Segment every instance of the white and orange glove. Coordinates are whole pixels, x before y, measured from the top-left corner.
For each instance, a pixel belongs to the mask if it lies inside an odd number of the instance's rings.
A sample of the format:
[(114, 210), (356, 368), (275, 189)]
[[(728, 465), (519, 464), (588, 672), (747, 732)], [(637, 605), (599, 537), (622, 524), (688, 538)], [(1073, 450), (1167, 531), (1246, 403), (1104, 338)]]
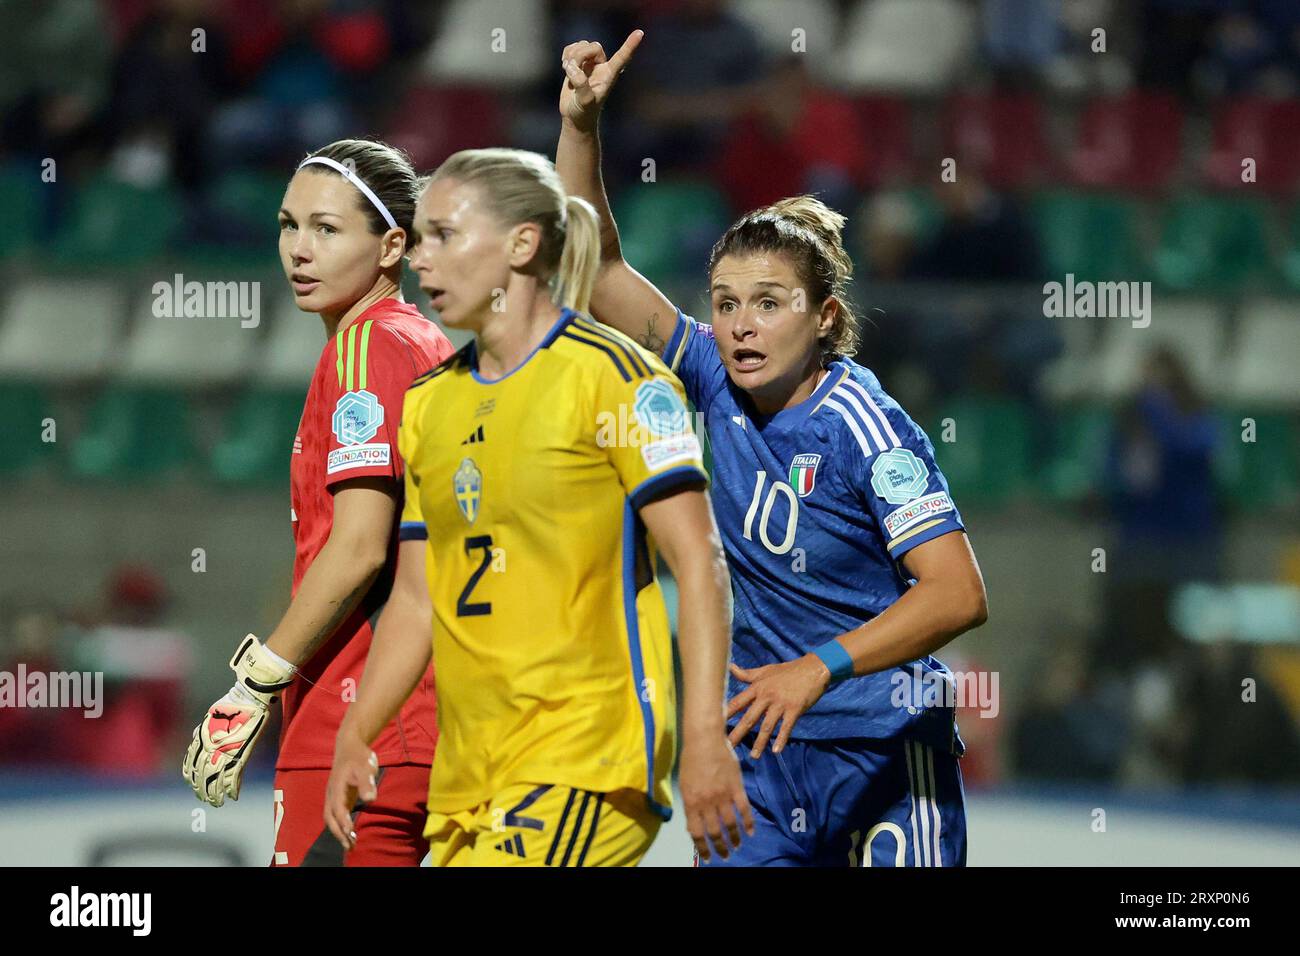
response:
[(297, 669), (269, 650), (252, 634), (247, 634), (229, 663), (236, 676), (236, 682), (228, 693), (211, 706), (195, 730), (183, 762), (182, 773), (198, 798), (216, 806), (221, 806), (227, 797), (238, 800), (244, 770), (253, 749), (267, 722), (270, 705), (293, 681)]

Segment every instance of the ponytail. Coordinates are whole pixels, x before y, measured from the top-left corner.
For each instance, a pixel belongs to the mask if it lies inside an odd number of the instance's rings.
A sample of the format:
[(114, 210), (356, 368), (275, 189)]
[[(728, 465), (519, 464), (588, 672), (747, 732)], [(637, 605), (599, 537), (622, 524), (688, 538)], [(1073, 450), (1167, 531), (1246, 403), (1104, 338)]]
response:
[(588, 201), (576, 195), (568, 195), (565, 200), (566, 226), (564, 243), (555, 283), (556, 304), (580, 312), (587, 312), (600, 265), (600, 232), (598, 215)]

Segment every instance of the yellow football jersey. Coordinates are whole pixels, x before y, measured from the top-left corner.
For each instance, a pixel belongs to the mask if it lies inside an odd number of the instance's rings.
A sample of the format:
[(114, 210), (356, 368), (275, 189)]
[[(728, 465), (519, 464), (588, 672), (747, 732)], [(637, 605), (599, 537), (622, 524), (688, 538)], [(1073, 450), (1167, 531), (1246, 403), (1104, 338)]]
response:
[(522, 365), (496, 381), (479, 377), (474, 342), (413, 383), (406, 395), (398, 443), (406, 464), (402, 538), (427, 537), (427, 572), (434, 611), (433, 656), (438, 702), (439, 738), (430, 781), (429, 810), (446, 813), (468, 810), (519, 783), (556, 784), (600, 793), (631, 787), (643, 792), (663, 818), (670, 816), (669, 774), (675, 751), (675, 696), (670, 627), (655, 572), (655, 551), (636, 512), (645, 502), (677, 487), (705, 485), (700, 444), (690, 425), (682, 385), (658, 357), (623, 335), (567, 309)]

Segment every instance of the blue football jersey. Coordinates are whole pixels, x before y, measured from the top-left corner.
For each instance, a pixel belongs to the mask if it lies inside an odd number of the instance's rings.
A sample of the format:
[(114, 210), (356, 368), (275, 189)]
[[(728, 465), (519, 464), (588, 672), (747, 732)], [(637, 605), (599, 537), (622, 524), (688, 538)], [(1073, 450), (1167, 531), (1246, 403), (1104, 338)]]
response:
[[(744, 669), (793, 660), (882, 613), (914, 584), (899, 561), (912, 547), (964, 527), (925, 433), (884, 390), (872, 371), (848, 359), (835, 360), (808, 400), (767, 417), (758, 417), (743, 391), (729, 380), (710, 327), (679, 312), (675, 330), (664, 351), (665, 360), (681, 379), (704, 424), (713, 453), (712, 499), (728, 561), (734, 595), (732, 659)], [(950, 697), (942, 688), (952, 677), (942, 663), (930, 655), (921, 661), (834, 684), (797, 723), (792, 736), (812, 739), (912, 737), (946, 752), (962, 753)], [(729, 698), (745, 686), (731, 677)]]

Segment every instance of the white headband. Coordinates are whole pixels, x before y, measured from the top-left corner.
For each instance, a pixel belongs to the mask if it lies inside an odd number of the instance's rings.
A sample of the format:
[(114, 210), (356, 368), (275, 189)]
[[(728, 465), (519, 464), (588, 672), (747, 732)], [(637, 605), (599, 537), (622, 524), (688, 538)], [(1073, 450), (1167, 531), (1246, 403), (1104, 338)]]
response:
[(372, 190), (349, 167), (330, 158), (324, 157), (309, 157), (300, 164), (299, 169), (311, 164), (322, 164), (336, 170), (361, 191), (380, 213), (390, 228), (397, 228), (397, 224), (388, 209)]

